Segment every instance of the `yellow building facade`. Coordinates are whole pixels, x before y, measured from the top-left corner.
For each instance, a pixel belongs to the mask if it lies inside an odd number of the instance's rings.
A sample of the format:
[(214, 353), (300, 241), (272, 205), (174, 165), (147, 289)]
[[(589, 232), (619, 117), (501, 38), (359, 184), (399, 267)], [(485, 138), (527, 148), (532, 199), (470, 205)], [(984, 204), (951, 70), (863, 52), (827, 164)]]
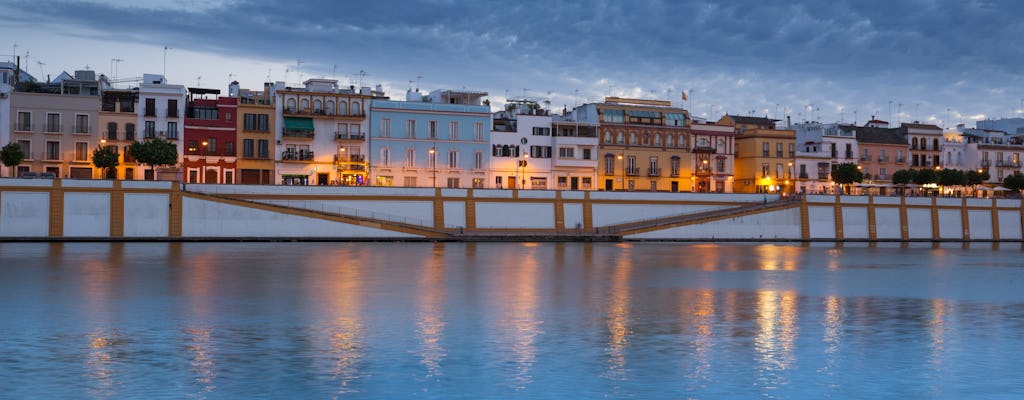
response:
[(237, 113), (238, 156), (237, 165), (239, 172), (239, 184), (273, 184), (275, 176), (275, 165), (274, 156), (276, 151), (275, 132), (275, 113), (274, 96), (270, 94), (269, 83), (263, 92), (242, 89), (238, 91), (239, 99)]
[(795, 188), (794, 173), (796, 150), (796, 136), (794, 130), (774, 128), (776, 120), (760, 117), (750, 117), (725, 115), (716, 124), (730, 126), (736, 131), (735, 178), (734, 191), (738, 193), (774, 193), (778, 192), (793, 193)]
[(693, 155), (690, 151), (689, 113), (685, 109), (672, 107), (670, 101), (606, 97), (604, 103), (595, 104), (599, 119), (598, 175), (599, 189), (607, 191), (694, 191)]

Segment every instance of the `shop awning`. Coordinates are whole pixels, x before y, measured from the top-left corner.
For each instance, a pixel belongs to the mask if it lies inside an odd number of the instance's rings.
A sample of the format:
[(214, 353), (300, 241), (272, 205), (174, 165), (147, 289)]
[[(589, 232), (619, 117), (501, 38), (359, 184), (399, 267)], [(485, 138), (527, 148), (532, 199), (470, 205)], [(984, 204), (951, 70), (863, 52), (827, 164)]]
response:
[(314, 130), (313, 124), (313, 120), (311, 118), (289, 117), (284, 117), (284, 123), (285, 125), (284, 129), (289, 130), (312, 131)]

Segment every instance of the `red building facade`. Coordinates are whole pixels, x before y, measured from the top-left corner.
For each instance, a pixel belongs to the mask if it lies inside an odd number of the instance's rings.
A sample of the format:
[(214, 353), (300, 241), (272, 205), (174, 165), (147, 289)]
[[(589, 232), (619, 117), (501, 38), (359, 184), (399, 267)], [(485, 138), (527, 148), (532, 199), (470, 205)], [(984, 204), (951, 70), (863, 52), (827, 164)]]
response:
[(191, 183), (207, 183), (234, 184), (237, 178), (237, 98), (229, 97), (219, 97), (220, 91), (215, 89), (189, 88), (186, 103), (186, 113), (184, 130), (185, 152), (183, 156), (183, 166), (186, 182)]

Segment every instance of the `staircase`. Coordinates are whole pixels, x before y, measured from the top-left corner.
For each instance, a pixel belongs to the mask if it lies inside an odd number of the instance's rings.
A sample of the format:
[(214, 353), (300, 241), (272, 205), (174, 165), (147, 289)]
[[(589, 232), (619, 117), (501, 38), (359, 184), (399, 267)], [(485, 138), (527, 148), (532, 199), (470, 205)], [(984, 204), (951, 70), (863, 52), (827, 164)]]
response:
[(789, 196), (772, 202), (764, 203), (755, 203), (748, 205), (698, 213), (684, 214), (647, 220), (624, 223), (597, 228), (598, 234), (621, 236), (637, 234), (646, 232), (733, 218), (766, 212), (786, 209), (799, 206), (801, 200), (799, 196)]

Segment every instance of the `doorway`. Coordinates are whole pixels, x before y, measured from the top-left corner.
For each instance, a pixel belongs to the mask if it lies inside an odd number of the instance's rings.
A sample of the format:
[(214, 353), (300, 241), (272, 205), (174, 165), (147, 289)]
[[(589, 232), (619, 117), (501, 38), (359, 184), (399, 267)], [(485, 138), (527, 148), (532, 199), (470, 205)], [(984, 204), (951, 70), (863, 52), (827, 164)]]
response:
[(203, 183), (218, 183), (218, 171), (215, 169), (209, 169), (205, 171), (205, 178)]
[(607, 191), (612, 191), (613, 189), (613, 180), (611, 179), (606, 179), (605, 181), (604, 190)]
[(318, 173), (317, 176), (317, 184), (320, 185), (328, 185), (329, 181), (329, 174), (327, 173)]

